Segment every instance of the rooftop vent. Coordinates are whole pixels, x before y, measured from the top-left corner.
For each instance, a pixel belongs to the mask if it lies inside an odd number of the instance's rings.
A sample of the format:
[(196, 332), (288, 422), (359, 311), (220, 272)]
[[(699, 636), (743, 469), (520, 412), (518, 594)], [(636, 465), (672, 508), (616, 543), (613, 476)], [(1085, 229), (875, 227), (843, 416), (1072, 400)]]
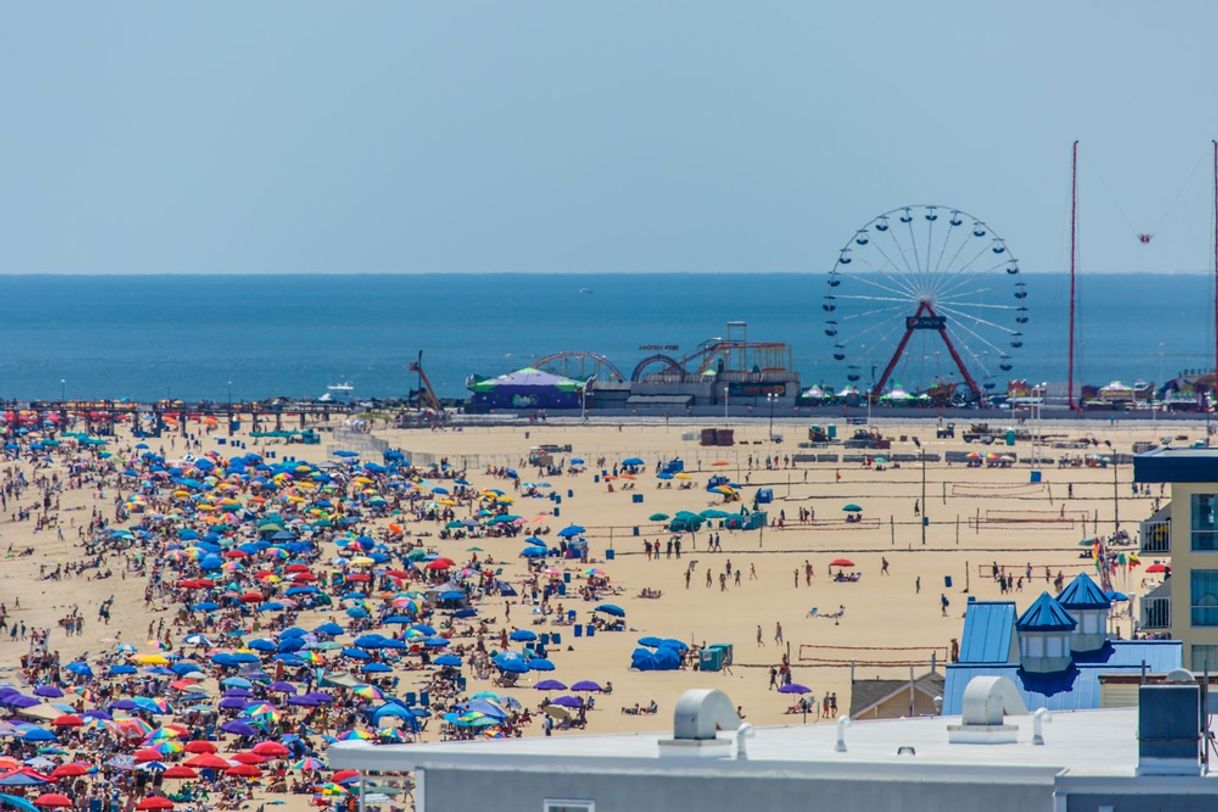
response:
[(1006, 677), (994, 676), (980, 676), (972, 679), (965, 688), (962, 700), (962, 725), (948, 725), (950, 743), (1013, 744), (1017, 739), (1018, 726), (1004, 724), (1004, 714), (1026, 714), (1027, 710), (1021, 695), (1013, 682)]
[(733, 739), (717, 739), (718, 730), (737, 730), (741, 723), (731, 699), (723, 691), (707, 689), (694, 689), (685, 691), (676, 704), (674, 711), (674, 728), (673, 739), (660, 739), (659, 748), (661, 757), (712, 758), (730, 757), (733, 753)]

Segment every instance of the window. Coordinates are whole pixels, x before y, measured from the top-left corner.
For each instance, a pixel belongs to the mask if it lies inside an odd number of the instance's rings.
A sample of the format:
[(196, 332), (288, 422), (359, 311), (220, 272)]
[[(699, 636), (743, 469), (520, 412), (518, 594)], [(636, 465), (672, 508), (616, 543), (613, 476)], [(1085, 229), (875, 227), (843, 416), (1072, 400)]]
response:
[(558, 800), (546, 799), (544, 802), (543, 812), (595, 812), (595, 802), (591, 800)]
[(1196, 551), (1218, 551), (1218, 495), (1212, 494), (1192, 494), (1191, 499), (1191, 550)]
[(1218, 626), (1218, 570), (1191, 570), (1191, 625), (1196, 626)]
[(1044, 640), (1039, 636), (1029, 636), (1022, 639), (1025, 645), (1025, 655), (1031, 657), (1040, 657), (1044, 656)]
[(1191, 668), (1196, 671), (1201, 671), (1205, 669), (1207, 665), (1212, 669), (1218, 666), (1218, 645), (1199, 645), (1191, 645)]
[(1047, 656), (1055, 658), (1063, 656), (1063, 637), (1053, 636), (1047, 639)]

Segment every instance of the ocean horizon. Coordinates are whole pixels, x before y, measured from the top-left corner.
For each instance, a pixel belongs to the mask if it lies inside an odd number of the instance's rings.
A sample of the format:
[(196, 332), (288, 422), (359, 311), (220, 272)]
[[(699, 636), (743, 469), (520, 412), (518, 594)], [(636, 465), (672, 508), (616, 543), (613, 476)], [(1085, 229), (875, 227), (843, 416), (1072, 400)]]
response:
[[(406, 366), (422, 351), (425, 368), (441, 396), (462, 396), (468, 375), (498, 375), (559, 351), (591, 351), (609, 358), (625, 375), (658, 344), (680, 358), (711, 337), (725, 336), (727, 321), (747, 321), (749, 340), (788, 342), (803, 384), (845, 385), (847, 366), (832, 359), (832, 340), (823, 334), (826, 273), (672, 273), (656, 274), (501, 274), (3, 275), (0, 284), (0, 397), (21, 399), (96, 398), (219, 400), (233, 398), (318, 397), (332, 383), (351, 382), (358, 397), (402, 397), (416, 382)], [(1213, 277), (1200, 272), (1079, 274), (1075, 381), (1101, 385), (1115, 379), (1162, 382), (1184, 369), (1213, 368)], [(1062, 273), (1021, 273), (1027, 287), (1028, 324), (1006, 377), (1060, 384), (1065, 382), (1069, 276)], [(925, 349), (902, 363), (921, 365), (920, 374), (950, 372), (947, 354)], [(883, 366), (892, 350), (885, 344), (862, 363)]]

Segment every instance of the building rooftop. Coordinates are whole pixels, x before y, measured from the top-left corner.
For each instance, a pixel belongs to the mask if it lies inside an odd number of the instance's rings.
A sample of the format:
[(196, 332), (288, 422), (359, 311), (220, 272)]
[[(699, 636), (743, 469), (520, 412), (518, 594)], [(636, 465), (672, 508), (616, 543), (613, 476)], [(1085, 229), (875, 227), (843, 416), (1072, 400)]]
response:
[[(851, 684), (850, 716), (854, 717), (863, 714), (898, 693), (908, 695), (910, 679), (875, 679), (855, 679)], [(945, 685), (945, 678), (942, 673), (928, 672), (914, 680), (914, 689), (930, 697), (941, 696)]]
[(1011, 660), (1016, 608), (1013, 602), (970, 601), (967, 606), (958, 661), (962, 663), (1006, 663)]
[(1100, 707), (1101, 699), (1100, 675), (1109, 674), (1139, 675), (1144, 667), (1148, 673), (1167, 673), (1181, 667), (1183, 648), (1181, 641), (1165, 640), (1139, 640), (1135, 641), (1108, 641), (1099, 651), (1084, 653), (1074, 652), (1072, 665), (1064, 671), (1050, 674), (1036, 674), (1024, 671), (1018, 664), (980, 664), (960, 663), (947, 665), (943, 713), (960, 713), (964, 687), (974, 676), (1003, 676), (1011, 679), (1022, 695), (1026, 706), (1032, 711), (1042, 706), (1056, 712)]
[(1057, 597), (1058, 604), (1068, 609), (1105, 609), (1111, 605), (1111, 601), (1099, 586), (1085, 573), (1079, 573), (1065, 588)]
[[(947, 725), (961, 723), (959, 716), (855, 722), (844, 734), (848, 752), (835, 752), (835, 724), (823, 723), (757, 728), (747, 741), (748, 761), (731, 758), (699, 759), (659, 758), (659, 740), (671, 738), (671, 732), (615, 735), (573, 735), (401, 745), (374, 745), (361, 741), (339, 741), (329, 748), (329, 763), (336, 768), (402, 771), (441, 765), (472, 768), (570, 770), (654, 769), (661, 764), (665, 770), (773, 772), (779, 770), (835, 776), (864, 773), (874, 768), (878, 780), (894, 777), (910, 769), (933, 773), (950, 765), (953, 775), (965, 770), (1028, 771), (1029, 777), (1066, 770), (1083, 775), (1134, 775), (1137, 759), (1137, 709), (1121, 708), (1055, 714), (1052, 723), (1044, 727), (1045, 745), (1032, 745), (1032, 718), (1026, 715), (1006, 717), (1006, 724), (1019, 726), (1016, 744), (949, 744)], [(897, 755), (901, 747), (913, 747), (914, 755)], [(735, 731), (719, 733), (720, 739), (733, 737)]]
[(1160, 447), (1134, 456), (1134, 481), (1148, 483), (1205, 483), (1218, 482), (1218, 448), (1213, 447), (1193, 448), (1180, 448)]
[(1020, 617), (1016, 622), (1016, 627), (1020, 632), (1031, 631), (1071, 631), (1076, 628), (1077, 622), (1062, 606), (1059, 602), (1046, 592), (1042, 593)]

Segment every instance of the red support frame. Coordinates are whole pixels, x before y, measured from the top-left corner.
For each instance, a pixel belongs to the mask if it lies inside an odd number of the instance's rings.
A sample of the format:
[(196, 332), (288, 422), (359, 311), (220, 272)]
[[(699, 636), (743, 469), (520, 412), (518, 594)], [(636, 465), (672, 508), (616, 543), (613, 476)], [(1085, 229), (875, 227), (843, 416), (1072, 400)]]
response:
[[(900, 358), (904, 353), (908, 343), (917, 327), (915, 326), (916, 320), (925, 315), (935, 318), (940, 318), (932, 305), (927, 302), (921, 302), (913, 317), (907, 319), (907, 327), (891, 358), (878, 381), (874, 384), (870, 394), (871, 401), (877, 400)], [(936, 329), (974, 398), (980, 400), (983, 396), (982, 391), (968, 370), (950, 338), (944, 324)]]

